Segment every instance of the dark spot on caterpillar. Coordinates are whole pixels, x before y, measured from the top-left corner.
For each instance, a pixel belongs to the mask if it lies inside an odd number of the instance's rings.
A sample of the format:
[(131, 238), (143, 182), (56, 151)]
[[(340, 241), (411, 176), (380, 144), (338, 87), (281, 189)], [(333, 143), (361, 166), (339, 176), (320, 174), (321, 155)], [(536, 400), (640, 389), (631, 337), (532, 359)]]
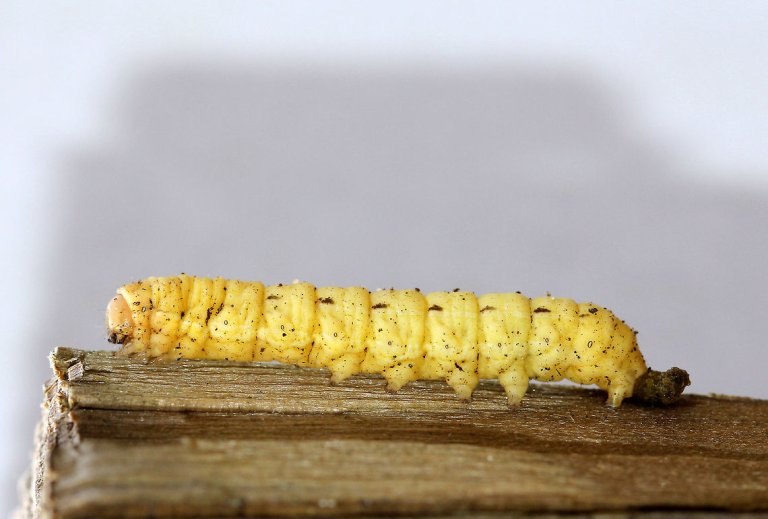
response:
[(276, 286), (281, 287), (284, 285), (282, 283), (277, 283), (279, 284)]
[(464, 371), (462, 367), (456, 362), (454, 364), (456, 368), (463, 372)]
[(146, 312), (147, 309), (146, 306), (142, 306), (141, 310), (142, 312)]
[(428, 311), (433, 311), (431, 310), (438, 311), (443, 311), (443, 309), (441, 306), (434, 304), (428, 308)]
[(288, 333), (284, 332), (282, 334), (283, 337), (287, 336), (287, 334)]
[(183, 319), (185, 316), (185, 312), (183, 311), (180, 313), (180, 317)]
[(517, 294), (521, 294), (521, 291), (517, 290), (519, 291), (514, 292)]
[(495, 310), (495, 307), (486, 305), (488, 306), (483, 307), (479, 312), (482, 312), (480, 313), (487, 311)]
[(260, 349), (260, 353), (263, 353), (265, 351), (265, 347), (261, 347)]
[(271, 295), (270, 295), (265, 299), (269, 300), (273, 300), (280, 299), (280, 296), (278, 295), (273, 294)]
[(593, 341), (588, 341), (587, 345), (589, 349), (590, 348), (593, 346)]
[(327, 298), (323, 298), (319, 299), (319, 302), (323, 304), (334, 304), (334, 300), (330, 297), (325, 297)]
[(387, 308), (388, 306), (387, 304), (383, 303), (377, 303), (377, 304), (372, 306), (371, 308), (374, 309), (378, 309)]
[(223, 308), (223, 303), (221, 303), (216, 312), (216, 314), (220, 313)]
[(543, 307), (539, 307), (535, 309), (532, 311), (535, 313), (547, 313), (551, 312), (551, 310)]
[(154, 308), (154, 304), (152, 300), (150, 298), (150, 307), (149, 305), (150, 310), (153, 310)]
[(212, 312), (212, 307), (209, 307), (207, 310), (207, 316), (206, 314), (205, 324), (207, 325), (210, 319)]
[(459, 292), (460, 290), (459, 288), (455, 288), (454, 290), (453, 288), (453, 292)]
[(228, 325), (228, 320), (224, 320), (224, 324), (227, 325)]
[(594, 307), (593, 307), (588, 310), (591, 314), (594, 314), (598, 312), (598, 309)]
[(420, 289), (421, 288), (416, 287), (415, 290), (417, 292), (421, 292)]
[(140, 305), (140, 302), (139, 301), (135, 301), (134, 300), (133, 305), (138, 306)]

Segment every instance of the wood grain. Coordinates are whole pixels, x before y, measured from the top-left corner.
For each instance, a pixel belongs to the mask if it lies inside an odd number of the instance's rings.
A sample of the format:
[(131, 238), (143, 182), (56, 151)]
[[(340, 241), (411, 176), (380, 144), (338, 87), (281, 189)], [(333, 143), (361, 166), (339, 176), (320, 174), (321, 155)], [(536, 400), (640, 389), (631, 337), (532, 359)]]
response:
[(326, 371), (277, 365), (207, 361), (147, 363), (101, 351), (93, 352), (59, 348), (50, 356), (55, 375), (48, 387), (29, 516), (55, 518), (110, 517), (208, 517), (398, 515), (598, 514), (661, 515), (738, 513), (754, 517), (768, 510), (768, 402), (741, 398), (686, 396), (678, 404), (665, 409), (641, 407), (629, 401), (616, 411), (604, 405), (604, 392), (561, 386), (532, 386), (521, 408), (509, 409), (500, 385), (484, 381), (469, 403), (458, 400), (443, 382), (414, 382), (397, 393), (386, 393), (383, 378), (361, 375), (332, 387)]

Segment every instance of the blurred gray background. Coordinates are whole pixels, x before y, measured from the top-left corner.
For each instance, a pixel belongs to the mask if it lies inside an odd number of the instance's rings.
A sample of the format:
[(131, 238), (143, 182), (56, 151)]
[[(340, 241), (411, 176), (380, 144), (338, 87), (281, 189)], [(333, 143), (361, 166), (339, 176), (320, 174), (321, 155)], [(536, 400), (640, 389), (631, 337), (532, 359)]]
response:
[(28, 463), (43, 383), (49, 373), (45, 355), (57, 345), (104, 349), (104, 305), (119, 285), (143, 276), (188, 273), (282, 282), (301, 277), (318, 285), (417, 286), (426, 291), (459, 287), (479, 292), (521, 290), (530, 295), (553, 294), (606, 305), (640, 331), (641, 348), (652, 367), (683, 366), (692, 373), (693, 391), (768, 397), (762, 368), (768, 360), (763, 327), (767, 313), (768, 135), (767, 9), (763, 3), (647, 3), (520, 4), (480, 2), (469, 8), (449, 2), (396, 3), (284, 2), (249, 4), (98, 3), (34, 4), (11, 2), (0, 5), (0, 145), (2, 152), (2, 333), (4, 416), (0, 448), (3, 458), (1, 513), (13, 507), (15, 481)]

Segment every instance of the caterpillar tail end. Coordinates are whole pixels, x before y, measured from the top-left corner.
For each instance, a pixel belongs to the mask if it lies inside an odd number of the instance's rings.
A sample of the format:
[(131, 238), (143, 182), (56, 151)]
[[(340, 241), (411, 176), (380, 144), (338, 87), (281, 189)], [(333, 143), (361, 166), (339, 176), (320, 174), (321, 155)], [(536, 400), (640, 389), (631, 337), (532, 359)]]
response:
[(691, 384), (688, 372), (682, 369), (673, 366), (669, 370), (662, 372), (649, 369), (646, 373), (639, 377), (635, 383), (633, 394), (633, 400), (652, 406), (664, 406), (672, 404), (680, 399), (685, 388)]

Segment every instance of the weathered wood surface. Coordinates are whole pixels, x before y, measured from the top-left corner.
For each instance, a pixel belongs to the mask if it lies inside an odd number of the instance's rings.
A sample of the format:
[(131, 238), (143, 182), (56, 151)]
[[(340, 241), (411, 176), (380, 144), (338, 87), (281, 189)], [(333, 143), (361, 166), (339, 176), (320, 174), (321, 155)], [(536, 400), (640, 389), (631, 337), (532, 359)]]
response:
[(603, 392), (559, 386), (533, 386), (521, 408), (508, 410), (501, 386), (483, 382), (470, 403), (458, 401), (448, 387), (439, 382), (416, 382), (393, 394), (385, 391), (383, 378), (361, 375), (337, 386), (329, 385), (327, 372), (276, 365), (193, 361), (154, 365), (116, 356), (110, 352), (89, 352), (60, 348), (51, 356), (55, 375), (47, 389), (46, 417), (42, 425), (31, 515), (60, 518), (101, 517), (197, 517), (381, 515), (581, 514), (606, 513), (642, 515), (739, 512), (753, 516), (768, 510), (768, 401), (691, 395), (667, 409), (642, 408), (628, 401), (617, 411), (605, 406)]

